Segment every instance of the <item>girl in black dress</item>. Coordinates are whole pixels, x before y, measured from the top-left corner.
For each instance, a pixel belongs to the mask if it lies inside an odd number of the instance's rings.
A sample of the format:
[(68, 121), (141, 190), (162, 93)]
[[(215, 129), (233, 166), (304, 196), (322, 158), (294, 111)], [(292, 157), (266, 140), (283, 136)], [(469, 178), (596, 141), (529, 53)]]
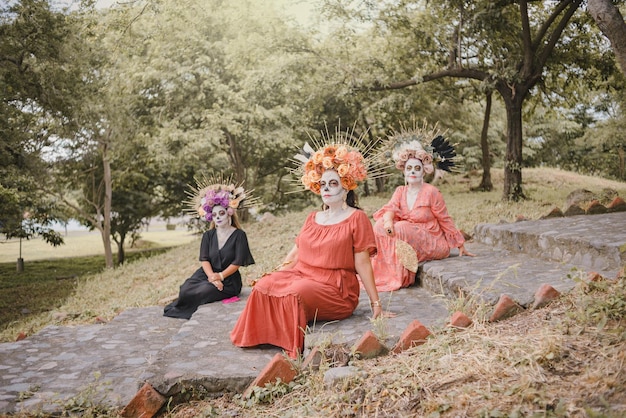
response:
[(169, 317), (189, 319), (200, 305), (238, 296), (242, 288), (242, 280), (239, 267), (254, 264), (254, 260), (250, 251), (246, 234), (240, 227), (235, 209), (242, 207), (246, 192), (240, 187), (220, 185), (206, 186), (200, 190), (199, 204), (196, 208), (201, 217), (211, 223), (210, 229), (203, 234), (200, 249), (200, 257), (201, 267), (181, 285), (178, 298), (164, 308), (164, 315)]

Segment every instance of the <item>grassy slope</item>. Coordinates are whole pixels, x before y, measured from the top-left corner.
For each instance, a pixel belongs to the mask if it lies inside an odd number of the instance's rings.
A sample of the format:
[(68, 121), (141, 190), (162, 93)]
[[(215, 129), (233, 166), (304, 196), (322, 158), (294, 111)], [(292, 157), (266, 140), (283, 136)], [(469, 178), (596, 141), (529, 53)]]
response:
[[(511, 414), (518, 409), (526, 417), (534, 407), (541, 416), (563, 416), (565, 410), (572, 416), (588, 416), (580, 406), (581, 402), (601, 406), (604, 398), (608, 403), (626, 405), (626, 400), (615, 396), (616, 388), (624, 392), (624, 326), (609, 321), (605, 329), (599, 331), (575, 318), (585, 318), (587, 310), (568, 320), (570, 312), (586, 308), (578, 301), (565, 300), (548, 310), (519, 315), (517, 319), (494, 325), (478, 324), (465, 333), (441, 333), (421, 347), (399, 356), (380, 358), (361, 365), (369, 371), (369, 378), (346, 384), (343, 390), (324, 391), (320, 374), (309, 376), (298, 389), (269, 406), (257, 406), (252, 410), (239, 407), (227, 397), (188, 408), (179, 408), (170, 415), (178, 417), (196, 416), (202, 412), (232, 409), (241, 416), (338, 416), (343, 405), (357, 415), (400, 416), (423, 416), (431, 413), (455, 416), (478, 416), (480, 408), (493, 412), (501, 410)], [(31, 316), (8, 327), (0, 336), (3, 341), (13, 340), (20, 331), (31, 334), (47, 325), (92, 322), (96, 317), (111, 318), (128, 307), (156, 305), (162, 299), (175, 295), (181, 282), (198, 267), (197, 256), (199, 243), (197, 239), (159, 256), (79, 279), (73, 294), (62, 301), (54, 311)], [(597, 192), (606, 187), (617, 190), (622, 197), (626, 196), (626, 184), (549, 169), (526, 169), (524, 173), (524, 189), (529, 199), (519, 203), (501, 202), (502, 185), (501, 172), (494, 173), (495, 191), (488, 193), (469, 192), (469, 187), (477, 185), (481, 179), (450, 175), (444, 184), (439, 185), (458, 227), (470, 233), (478, 222), (514, 221), (519, 214), (534, 220), (546, 214), (555, 206), (565, 210), (565, 198), (573, 189), (582, 188)], [(243, 269), (244, 277), (252, 280), (279, 263), (291, 245), (309, 209), (279, 217), (270, 222), (245, 225), (257, 264)], [(369, 215), (385, 201), (387, 196), (363, 198), (360, 203)], [(612, 289), (612, 294), (621, 295), (622, 289)], [(552, 363), (556, 372), (546, 373)]]

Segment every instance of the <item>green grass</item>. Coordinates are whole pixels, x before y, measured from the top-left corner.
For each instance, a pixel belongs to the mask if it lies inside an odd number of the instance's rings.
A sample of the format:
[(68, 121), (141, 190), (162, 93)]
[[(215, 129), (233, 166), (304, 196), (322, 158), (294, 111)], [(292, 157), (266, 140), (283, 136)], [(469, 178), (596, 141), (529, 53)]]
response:
[[(103, 256), (78, 257), (30, 261), (25, 263), (23, 272), (18, 273), (16, 263), (0, 263), (0, 318), (0, 332), (12, 324), (16, 324), (26, 318), (37, 316), (61, 307), (77, 288), (80, 278), (88, 278), (103, 271), (105, 263)], [(133, 263), (166, 252), (167, 248), (130, 252), (126, 254), (126, 263)]]

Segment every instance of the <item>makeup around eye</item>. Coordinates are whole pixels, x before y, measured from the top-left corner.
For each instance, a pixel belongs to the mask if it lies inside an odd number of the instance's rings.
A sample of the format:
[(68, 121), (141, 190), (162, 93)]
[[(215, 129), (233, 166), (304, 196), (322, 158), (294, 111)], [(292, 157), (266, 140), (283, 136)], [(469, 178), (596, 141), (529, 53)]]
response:
[(414, 171), (412, 170), (418, 171), (418, 172), (422, 170), (422, 167), (420, 165), (416, 165), (414, 166), (406, 166), (405, 169), (407, 171)]
[(219, 216), (224, 216), (226, 213), (226, 211), (222, 210), (218, 212), (212, 212), (212, 216), (214, 217)]
[[(328, 186), (332, 188), (335, 188), (339, 186), (339, 182), (336, 180), (331, 180), (328, 182)], [(325, 187), (326, 186), (326, 182), (322, 181), (321, 180), (320, 185), (321, 187)]]

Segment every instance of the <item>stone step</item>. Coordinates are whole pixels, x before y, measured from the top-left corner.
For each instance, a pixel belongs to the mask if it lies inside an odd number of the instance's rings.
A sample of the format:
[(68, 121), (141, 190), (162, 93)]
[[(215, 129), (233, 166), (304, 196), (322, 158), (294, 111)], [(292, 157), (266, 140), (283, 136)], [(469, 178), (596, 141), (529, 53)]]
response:
[(11, 412), (41, 410), (47, 413), (53, 413), (63, 410), (64, 406), (79, 401), (88, 396), (103, 405), (119, 406), (124, 405), (133, 397), (142, 381), (147, 378), (146, 369), (156, 358), (160, 350), (180, 328), (180, 322), (163, 320), (161, 307), (129, 308), (107, 324), (71, 326), (48, 326), (36, 334), (18, 342), (0, 344), (0, 412)]
[(599, 215), (586, 215), (552, 218), (535, 221), (523, 221), (512, 223), (490, 224), (479, 224), (474, 228), (474, 241), (498, 248), (506, 249), (513, 252), (521, 252), (535, 257), (562, 262), (598, 272), (609, 272), (617, 270), (626, 263), (626, 211)]
[[(585, 279), (588, 272), (575, 265), (553, 261), (523, 253), (517, 253), (501, 248), (496, 248), (480, 243), (468, 242), (465, 247), (476, 257), (459, 256), (455, 253), (445, 260), (429, 261), (423, 264), (419, 273), (421, 285), (434, 294), (439, 294), (451, 298), (473, 298), (476, 302), (492, 305), (496, 303), (502, 294), (508, 295), (520, 305), (524, 307), (532, 306), (535, 293), (541, 285), (548, 284), (561, 293), (566, 293), (576, 285), (578, 279)], [(602, 272), (612, 278), (617, 274), (617, 270), (607, 271)]]

